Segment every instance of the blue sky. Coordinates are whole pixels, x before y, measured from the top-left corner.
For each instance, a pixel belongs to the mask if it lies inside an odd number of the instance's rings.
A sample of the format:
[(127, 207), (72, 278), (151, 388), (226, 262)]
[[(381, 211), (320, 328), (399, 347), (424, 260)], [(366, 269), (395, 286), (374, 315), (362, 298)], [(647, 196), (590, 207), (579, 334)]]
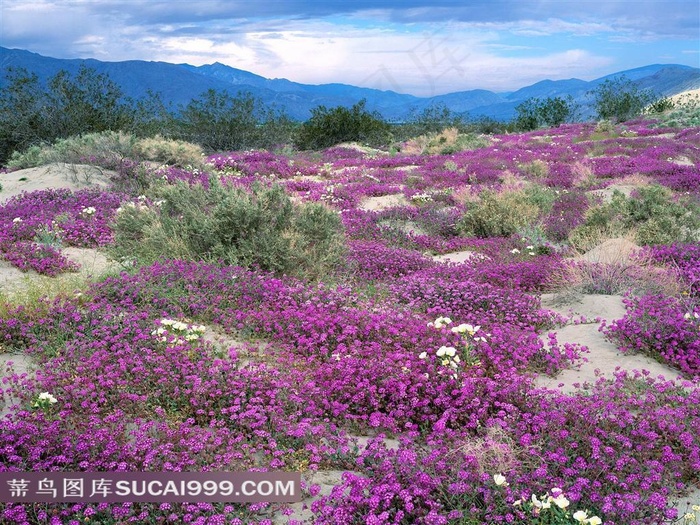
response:
[(59, 58), (94, 58), (105, 61), (150, 60), (198, 65), (219, 62), (270, 78), (282, 78), (313, 84), (337, 82), (426, 96), (473, 89), (509, 91), (546, 79), (580, 78), (587, 81), (615, 72), (651, 64), (672, 63), (700, 67), (700, 5), (697, 0), (485, 0), (470, 1), (426, 0), (251, 0), (0, 0), (0, 45)]

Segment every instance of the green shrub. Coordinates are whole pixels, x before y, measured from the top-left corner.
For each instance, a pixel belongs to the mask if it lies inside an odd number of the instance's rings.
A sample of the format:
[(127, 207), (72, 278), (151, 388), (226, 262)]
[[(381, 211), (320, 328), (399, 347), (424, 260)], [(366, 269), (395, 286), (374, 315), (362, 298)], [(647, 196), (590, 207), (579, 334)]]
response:
[(528, 200), (528, 196), (522, 191), (499, 194), (488, 191), (482, 191), (479, 202), (471, 206), (457, 224), (457, 230), (464, 235), (484, 238), (489, 237), (508, 236), (529, 225), (538, 219), (540, 212), (539, 208)]
[(95, 164), (107, 169), (118, 169), (125, 159), (135, 158), (135, 147), (137, 140), (135, 136), (124, 132), (105, 131), (58, 139), (53, 144), (41, 146), (33, 146), (22, 152), (14, 152), (7, 166), (21, 169), (39, 166), (55, 162), (61, 162), (75, 164)]
[(23, 151), (30, 147), (52, 142), (57, 139), (87, 133), (92, 133), (110, 130), (128, 129), (134, 125), (134, 117), (130, 104), (126, 103), (119, 87), (108, 76), (82, 65), (74, 75), (62, 70), (49, 79), (45, 86), (40, 84), (38, 76), (22, 68), (9, 68), (6, 83), (0, 91), (0, 164), (4, 164), (14, 151)]
[(376, 113), (372, 113), (366, 110), (366, 101), (362, 100), (349, 108), (340, 106), (330, 109), (322, 106), (312, 109), (312, 117), (302, 124), (298, 130), (295, 140), (296, 146), (305, 150), (327, 148), (346, 141), (356, 141), (369, 146), (387, 146), (391, 141), (391, 133), (390, 126)]
[(331, 271), (343, 260), (344, 238), (340, 216), (320, 204), (293, 205), (281, 186), (265, 187), (257, 184), (249, 191), (239, 188), (224, 188), (212, 177), (209, 190), (199, 185), (191, 187), (183, 183), (175, 185), (160, 185), (150, 190), (151, 202), (161, 202), (149, 206), (142, 203), (123, 207), (114, 222), (115, 242), (111, 255), (118, 260), (134, 258), (138, 264), (149, 264), (160, 258), (177, 258), (189, 260), (221, 261), (227, 264), (254, 267), (280, 274), (290, 274), (305, 278), (317, 278)]
[(585, 222), (573, 230), (569, 237), (569, 243), (580, 249), (586, 249), (592, 238), (606, 236), (619, 236), (631, 232), (635, 232), (637, 245), (670, 244), (674, 242), (697, 242), (700, 228), (700, 206), (686, 195), (675, 199), (671, 190), (657, 184), (636, 189), (636, 195), (629, 197), (618, 191), (614, 191), (611, 202), (603, 205), (591, 207), (587, 212)]
[(649, 90), (640, 90), (638, 86), (624, 76), (613, 79), (607, 79), (588, 94), (594, 96), (594, 104), (599, 119), (612, 120), (618, 122), (624, 122), (642, 114), (646, 107), (657, 98)]
[(537, 129), (541, 127), (557, 127), (566, 122), (571, 122), (576, 119), (578, 112), (578, 106), (570, 95), (566, 98), (556, 97), (549, 97), (543, 100), (538, 98), (530, 98), (515, 107), (516, 115), (513, 123), (516, 129), (520, 131), (529, 131)]
[(140, 159), (164, 163), (169, 165), (198, 167), (202, 167), (204, 153), (201, 147), (198, 145), (183, 141), (165, 138), (159, 135), (153, 137), (143, 138), (138, 140), (134, 146), (134, 152)]

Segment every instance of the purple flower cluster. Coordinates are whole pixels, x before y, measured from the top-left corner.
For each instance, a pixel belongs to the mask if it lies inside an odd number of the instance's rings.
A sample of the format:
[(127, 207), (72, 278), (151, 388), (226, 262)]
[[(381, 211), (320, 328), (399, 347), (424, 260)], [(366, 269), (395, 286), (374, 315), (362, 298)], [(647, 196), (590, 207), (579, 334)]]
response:
[(612, 322), (609, 326), (601, 327), (609, 338), (615, 342), (622, 351), (639, 352), (653, 357), (674, 366), (691, 378), (700, 378), (700, 305), (695, 301), (685, 301), (661, 295), (647, 295), (640, 297), (628, 297), (625, 301), (627, 312), (624, 318)]
[[(531, 523), (533, 495), (565, 494), (571, 510), (601, 517), (605, 525), (662, 523), (677, 517), (671, 507), (676, 494), (700, 482), (700, 389), (697, 382), (676, 383), (625, 372), (572, 395), (534, 387), (533, 377), (575, 366), (586, 348), (558, 342), (555, 331), (570, 320), (542, 308), (537, 295), (566, 264), (560, 254), (527, 249), (522, 237), (475, 239), (457, 236), (454, 226), (466, 202), (484, 189), (506, 191), (518, 180), (532, 180), (563, 190), (542, 225), (552, 240), (562, 240), (582, 219), (589, 203), (576, 188), (578, 167), (593, 174), (593, 186), (603, 186), (622, 176), (643, 173), (681, 191), (697, 191), (694, 168), (677, 165), (678, 159), (698, 163), (698, 133), (682, 132), (670, 138), (638, 121), (624, 135), (599, 138), (590, 124), (565, 125), (553, 130), (495, 137), (489, 147), (447, 155), (371, 157), (348, 147), (292, 157), (268, 152), (233, 152), (209, 158), (225, 183), (247, 186), (257, 180), (280, 181), (298, 198), (326, 203), (341, 213), (348, 240), (347, 265), (327, 283), (313, 284), (236, 267), (167, 260), (93, 284), (79, 296), (15, 308), (0, 319), (1, 349), (31, 355), (41, 370), (32, 377), (11, 372), (0, 388), (16, 402), (0, 427), (0, 471), (62, 471), (344, 470), (343, 482), (313, 503), (314, 523)], [(50, 240), (74, 246), (103, 246), (113, 241), (108, 224), (123, 198), (113, 192), (53, 190), (18, 196), (0, 208), (0, 250), (15, 265), (51, 274), (68, 269)], [(640, 256), (674, 270), (687, 288), (680, 298), (652, 295), (626, 297), (627, 315), (601, 329), (625, 351), (641, 351), (664, 360), (691, 378), (700, 378), (699, 247), (694, 244), (648, 247)], [(219, 504), (43, 505), (0, 503), (1, 523), (268, 523), (280, 509), (269, 504)], [(366, 198), (401, 193), (411, 205), (376, 211), (358, 209)], [(170, 167), (159, 174), (168, 181), (207, 185), (209, 173)], [(206, 326), (201, 338), (176, 337), (162, 332), (164, 319)], [(474, 252), (467, 264), (440, 263), (426, 253)], [(50, 392), (57, 402), (38, 409), (37, 395)], [(231, 340), (222, 346), (205, 337), (213, 333)], [(387, 447), (386, 437), (396, 438), (399, 447)]]
[(87, 189), (74, 192), (64, 189), (50, 189), (23, 194), (10, 198), (0, 209), (0, 250), (4, 258), (23, 271), (32, 269), (40, 273), (52, 276), (62, 272), (76, 269), (75, 265), (64, 258), (56, 247), (62, 245), (81, 247), (95, 247), (104, 246), (112, 242), (112, 233), (109, 223), (122, 198), (119, 194), (105, 191)]

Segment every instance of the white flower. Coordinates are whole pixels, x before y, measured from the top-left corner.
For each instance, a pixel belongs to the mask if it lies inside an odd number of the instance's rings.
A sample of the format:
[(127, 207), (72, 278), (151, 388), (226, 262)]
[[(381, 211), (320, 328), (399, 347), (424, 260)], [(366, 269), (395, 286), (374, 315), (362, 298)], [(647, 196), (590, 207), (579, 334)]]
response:
[(163, 325), (167, 326), (171, 326), (176, 322), (170, 319), (163, 319), (159, 322)]
[(20, 223), (22, 222), (22, 218), (20, 217), (15, 217), (12, 222), (15, 223)]
[(515, 254), (519, 254), (520, 252), (520, 250), (516, 248), (515, 248), (511, 250), (510, 253)]
[(540, 508), (542, 508), (542, 503), (535, 494), (532, 494), (531, 498), (531, 502), (533, 506), (539, 509)]
[(602, 521), (599, 517), (595, 516), (593, 516), (587, 520), (586, 523), (589, 525), (601, 525)]
[(441, 328), (448, 324), (452, 324), (452, 320), (448, 317), (438, 317), (434, 322), (428, 323), (428, 326), (436, 328)]
[(425, 351), (418, 355), (419, 359), (426, 359), (427, 357), (427, 351), (426, 353)]
[(453, 362), (457, 364), (461, 361), (459, 356), (457, 355), (453, 357)]
[(81, 211), (82, 214), (84, 215), (88, 215), (88, 216), (92, 215), (96, 213), (96, 209), (94, 207), (90, 206), (91, 207), (83, 207)]
[(563, 495), (565, 494), (560, 494), (554, 498), (552, 498), (552, 500), (559, 508), (563, 509), (567, 508), (570, 504), (570, 501)]
[(577, 521), (580, 523), (586, 523), (587, 519), (587, 511), (581, 510), (579, 510), (574, 513), (572, 517)]
[(439, 357), (441, 357), (445, 355), (446, 353), (446, 348), (447, 347), (443, 346), (436, 351), (436, 355)]
[(47, 402), (51, 404), (55, 404), (58, 400), (52, 395), (48, 392), (41, 392), (38, 397), (38, 401), (43, 401)]
[(475, 326), (468, 324), (464, 323), (452, 328), (451, 331), (455, 333), (468, 333), (472, 336), (480, 329), (480, 325)]
[(456, 349), (453, 347), (446, 347), (445, 350), (445, 354), (450, 357), (454, 357), (456, 354)]
[(500, 474), (494, 474), (493, 477), (494, 483), (498, 486), (507, 485), (505, 476), (499, 473)]
[(530, 245), (526, 246), (527, 251), (528, 250), (532, 250), (530, 251), (534, 250), (534, 246), (533, 245)]

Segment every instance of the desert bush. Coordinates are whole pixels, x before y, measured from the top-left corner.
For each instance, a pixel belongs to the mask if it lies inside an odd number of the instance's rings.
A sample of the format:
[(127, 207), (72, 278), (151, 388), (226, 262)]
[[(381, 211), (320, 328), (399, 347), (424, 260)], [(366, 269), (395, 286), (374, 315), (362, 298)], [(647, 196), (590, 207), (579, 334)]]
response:
[(171, 130), (169, 135), (176, 139), (195, 143), (209, 151), (221, 151), (267, 147), (291, 141), (292, 123), (284, 114), (265, 106), (262, 101), (249, 93), (239, 92), (235, 97), (226, 92), (210, 89), (178, 110), (173, 116), (169, 124)]
[(491, 142), (486, 136), (469, 133), (462, 133), (456, 128), (450, 128), (442, 131), (437, 137), (430, 140), (424, 153), (448, 155), (462, 151), (477, 149), (488, 146)]
[(611, 202), (590, 208), (587, 213), (584, 223), (574, 229), (569, 236), (570, 243), (580, 249), (586, 249), (585, 243), (592, 238), (603, 236), (619, 236), (632, 231), (636, 233), (636, 242), (640, 245), (670, 244), (674, 242), (691, 242), (697, 240), (700, 227), (700, 206), (688, 196), (682, 196), (674, 199), (671, 191), (657, 184), (639, 187), (633, 195), (628, 197), (618, 190), (614, 190)]
[(700, 126), (700, 96), (696, 94), (687, 94), (681, 97), (673, 103), (673, 107), (661, 113), (657, 113), (649, 115), (657, 121), (655, 125), (661, 127), (688, 128)]
[(606, 80), (589, 93), (594, 96), (594, 106), (600, 119), (612, 120), (622, 122), (629, 120), (641, 114), (647, 106), (657, 98), (649, 90), (640, 90), (637, 85), (622, 75), (621, 77)]
[(74, 76), (62, 69), (49, 80), (47, 86), (41, 86), (38, 77), (21, 68), (10, 69), (6, 89), (0, 90), (0, 163), (5, 162), (13, 152), (74, 135), (130, 128), (134, 122), (130, 104), (126, 102), (120, 89), (109, 77), (82, 65)]
[(203, 163), (203, 150), (199, 145), (177, 140), (166, 138), (156, 134), (154, 137), (143, 138), (138, 140), (134, 147), (134, 153), (143, 160), (161, 162), (168, 165), (200, 167)]
[(466, 123), (463, 118), (455, 114), (443, 104), (436, 104), (425, 108), (420, 112), (413, 112), (406, 122), (400, 125), (394, 126), (393, 131), (394, 135), (397, 140), (406, 140), (417, 137), (440, 133), (443, 130), (449, 128), (458, 128), (460, 131), (465, 129)]
[(488, 146), (491, 142), (489, 138), (481, 134), (469, 132), (463, 132), (460, 128), (454, 127), (447, 127), (438, 131), (413, 137), (401, 144), (400, 149), (403, 154), (448, 155), (462, 151), (473, 150)]
[(384, 146), (389, 144), (391, 140), (391, 133), (390, 126), (377, 113), (369, 112), (366, 108), (366, 101), (362, 100), (349, 108), (338, 106), (331, 109), (322, 106), (312, 109), (312, 117), (302, 124), (298, 130), (294, 141), (297, 147), (304, 150), (327, 148), (343, 142), (355, 141), (372, 146)]
[(173, 185), (161, 185), (150, 188), (149, 197), (122, 207), (114, 223), (115, 239), (112, 256), (119, 260), (134, 258), (138, 264), (147, 264), (162, 258), (174, 258), (188, 260), (220, 261), (229, 264), (312, 278), (325, 274), (342, 262), (344, 255), (344, 239), (339, 216), (322, 205), (314, 203), (294, 206), (282, 187), (254, 185), (250, 191), (237, 187), (223, 187), (213, 177), (207, 187), (179, 182)]
[(457, 225), (458, 231), (463, 235), (481, 237), (506, 237), (529, 225), (538, 218), (540, 211), (538, 207), (530, 202), (526, 194), (521, 191), (498, 194), (488, 191), (483, 191), (480, 196), (480, 201), (468, 208), (466, 212)]
[(571, 96), (566, 98), (558, 97), (549, 97), (543, 100), (538, 98), (530, 98), (515, 107), (516, 115), (514, 122), (514, 126), (521, 131), (529, 131), (537, 129), (541, 127), (557, 127), (564, 123), (573, 121), (576, 117), (578, 109)]
[(137, 139), (134, 135), (122, 132), (110, 131), (90, 133), (57, 139), (54, 143), (41, 146), (33, 146), (22, 152), (14, 152), (8, 162), (9, 167), (20, 169), (34, 167), (56, 162), (76, 164), (94, 164), (109, 169), (118, 169), (126, 159), (130, 159), (136, 157), (136, 149)]

